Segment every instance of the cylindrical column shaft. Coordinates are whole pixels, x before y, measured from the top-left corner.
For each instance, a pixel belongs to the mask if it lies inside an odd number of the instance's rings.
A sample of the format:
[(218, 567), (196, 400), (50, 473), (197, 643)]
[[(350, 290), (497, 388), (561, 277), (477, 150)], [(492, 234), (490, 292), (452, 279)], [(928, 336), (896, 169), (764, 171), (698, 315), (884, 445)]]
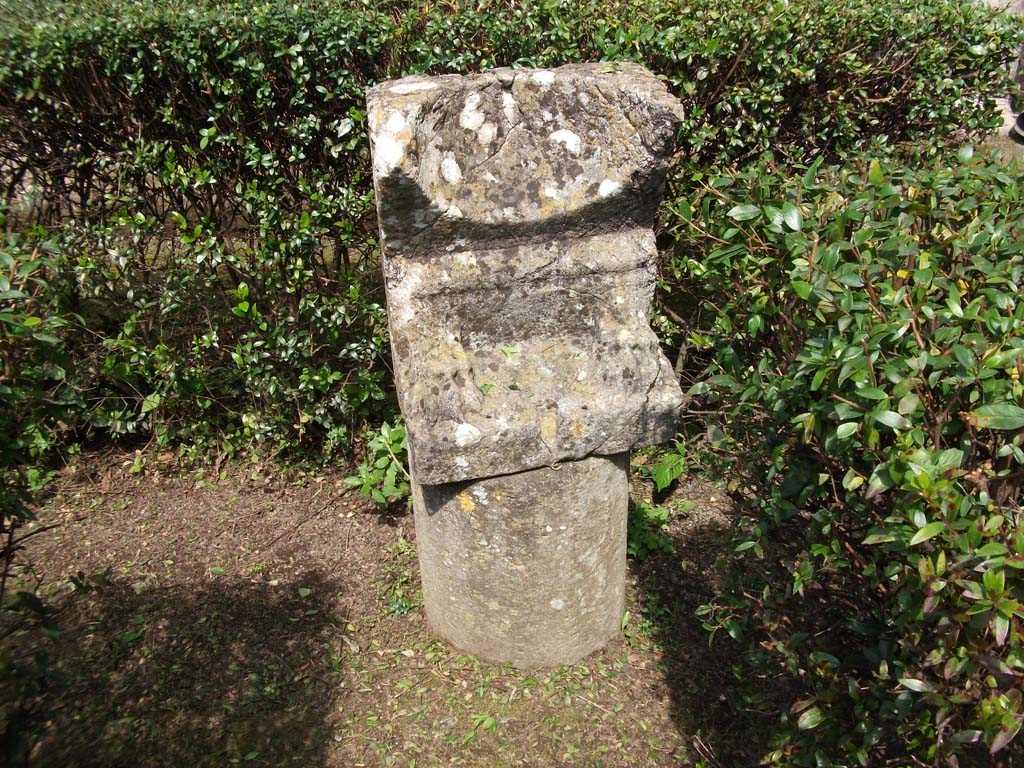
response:
[(414, 510), (426, 614), (434, 630), (459, 648), (487, 660), (510, 661), (518, 667), (539, 667), (572, 663), (601, 647), (618, 634), (624, 609), (628, 454), (622, 453), (485, 479), (434, 486), (414, 486)]

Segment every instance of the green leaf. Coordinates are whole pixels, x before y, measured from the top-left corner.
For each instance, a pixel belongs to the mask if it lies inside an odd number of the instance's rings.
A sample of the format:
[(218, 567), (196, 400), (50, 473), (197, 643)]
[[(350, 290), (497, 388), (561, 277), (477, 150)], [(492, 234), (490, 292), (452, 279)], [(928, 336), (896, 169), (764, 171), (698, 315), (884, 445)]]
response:
[(484, 383), (479, 386), (480, 393), (485, 396), (493, 389), (494, 385), (493, 383)]
[(846, 422), (839, 425), (836, 431), (837, 436), (841, 439), (845, 439), (857, 432), (859, 425), (857, 422)]
[(894, 429), (909, 429), (912, 425), (905, 417), (894, 411), (888, 410), (882, 410), (884, 411), (872, 412), (872, 416), (879, 422)]
[(900, 678), (898, 683), (909, 690), (921, 693), (930, 692), (934, 690), (933, 686), (926, 682), (915, 678)]
[(858, 474), (854, 469), (848, 470), (843, 479), (842, 484), (844, 488), (851, 491), (855, 490), (863, 485), (865, 481), (863, 475)]
[(869, 165), (868, 180), (875, 185), (882, 185), (885, 181), (885, 176), (880, 163), (876, 160), (872, 160)]
[(652, 473), (652, 477), (655, 483), (656, 489), (659, 492), (665, 489), (681, 475), (685, 467), (683, 456), (678, 453), (673, 453), (664, 457), (655, 467)]
[(159, 406), (162, 401), (162, 396), (158, 393), (151, 393), (144, 398), (141, 409), (141, 413), (144, 414), (149, 413)]
[(750, 204), (742, 204), (734, 207), (728, 211), (727, 215), (731, 218), (737, 221), (745, 221), (753, 219), (759, 216), (761, 212), (760, 207)]
[(511, 357), (518, 353), (518, 349), (514, 347), (506, 346), (501, 346), (500, 351), (507, 357)]
[(817, 706), (813, 706), (804, 711), (798, 719), (797, 726), (799, 730), (810, 730), (815, 728), (821, 724), (824, 720), (824, 715)]
[(999, 403), (980, 407), (971, 412), (979, 427), (1000, 430), (1014, 430), (1024, 428), (1024, 408), (1007, 403)]
[(222, 576), (226, 575), (225, 569), (219, 566), (215, 566), (210, 569), (210, 573), (215, 576)]
[(24, 327), (30, 328), (34, 327), (38, 325), (42, 322), (41, 318), (34, 316), (28, 316), (21, 322)]
[(807, 300), (813, 290), (813, 286), (809, 283), (799, 280), (792, 280), (791, 285), (798, 296), (803, 300)]
[(918, 530), (910, 540), (908, 546), (914, 546), (935, 537), (940, 533), (946, 530), (946, 524), (941, 521), (934, 521), (927, 524)]
[(895, 542), (895, 536), (891, 533), (886, 533), (880, 532), (878, 533), (872, 533), (865, 537), (862, 543), (866, 545), (872, 545)]
[(783, 206), (782, 211), (784, 221), (791, 230), (796, 231), (800, 231), (803, 223), (802, 214), (795, 204), (787, 201)]

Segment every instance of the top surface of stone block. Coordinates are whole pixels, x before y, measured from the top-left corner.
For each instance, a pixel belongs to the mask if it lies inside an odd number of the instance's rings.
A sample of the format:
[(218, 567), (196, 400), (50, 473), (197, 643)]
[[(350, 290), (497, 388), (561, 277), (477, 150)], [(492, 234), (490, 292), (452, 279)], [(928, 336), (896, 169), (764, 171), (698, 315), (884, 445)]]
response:
[(523, 241), (555, 230), (596, 231), (610, 222), (619, 227), (628, 219), (651, 224), (682, 108), (659, 80), (639, 64), (572, 64), (552, 70), (495, 70), (471, 76), (414, 77), (379, 84), (368, 92), (369, 120), (374, 150), (374, 173), (385, 240), (391, 254), (426, 255), (457, 240)]

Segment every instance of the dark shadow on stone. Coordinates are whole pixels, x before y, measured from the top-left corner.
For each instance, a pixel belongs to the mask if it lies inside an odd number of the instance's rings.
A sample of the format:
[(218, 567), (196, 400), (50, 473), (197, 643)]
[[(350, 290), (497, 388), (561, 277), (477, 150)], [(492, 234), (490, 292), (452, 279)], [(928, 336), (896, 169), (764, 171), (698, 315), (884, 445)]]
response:
[[(568, 212), (533, 221), (512, 222), (508, 221), (487, 222), (449, 216), (424, 193), (417, 180), (397, 171), (380, 180), (380, 216), (389, 222), (386, 227), (390, 241), (398, 243), (397, 253), (406, 258), (428, 257), (437, 252), (453, 253), (469, 249), (510, 249), (518, 246), (550, 243), (553, 238), (567, 239), (584, 237), (636, 228), (653, 229), (658, 205), (667, 174), (667, 168), (651, 172), (646, 178), (636, 171), (630, 182), (617, 193), (605, 198), (599, 198), (595, 183), (592, 201)], [(419, 217), (412, 216), (409, 212), (419, 212)]]
[(57, 678), (41, 709), (49, 719), (32, 752), (28, 766), (74, 768), (122, 766), (136, 768), (158, 767), (324, 765), (333, 733), (329, 720), (344, 669), (343, 618), (334, 612), (339, 585), (313, 570), (276, 585), (221, 577), (135, 593), (133, 586), (118, 580), (74, 601), (60, 621), (63, 630), (50, 660)]

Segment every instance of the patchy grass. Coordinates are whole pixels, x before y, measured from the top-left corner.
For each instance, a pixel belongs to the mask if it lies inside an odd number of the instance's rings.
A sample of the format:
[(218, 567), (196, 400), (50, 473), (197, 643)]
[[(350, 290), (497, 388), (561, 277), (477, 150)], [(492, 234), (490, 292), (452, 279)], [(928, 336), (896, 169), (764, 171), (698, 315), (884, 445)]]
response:
[[(37, 524), (58, 526), (31, 539), (20, 583), (57, 602), (57, 638), (21, 637), (23, 649), (43, 645), (50, 655), (54, 683), (32, 712), (39, 734), (30, 754), (34, 766), (464, 766), (711, 766), (753, 764), (765, 746), (757, 741), (761, 681), (735, 680), (726, 647), (711, 646), (693, 611), (712, 594), (707, 572), (722, 549), (729, 504), (712, 488), (693, 483), (676, 493), (698, 503), (667, 521), (674, 552), (658, 551), (631, 565), (628, 618), (622, 639), (578, 666), (531, 672), (482, 663), (433, 638), (422, 615), (411, 514), (380, 515), (345, 487), (342, 477), (262, 472), (232, 467), (216, 474), (173, 475), (149, 462), (141, 473), (131, 471), (137, 461), (92, 457), (63, 473)], [(91, 578), (88, 592), (71, 595), (70, 578), (80, 571)]]

